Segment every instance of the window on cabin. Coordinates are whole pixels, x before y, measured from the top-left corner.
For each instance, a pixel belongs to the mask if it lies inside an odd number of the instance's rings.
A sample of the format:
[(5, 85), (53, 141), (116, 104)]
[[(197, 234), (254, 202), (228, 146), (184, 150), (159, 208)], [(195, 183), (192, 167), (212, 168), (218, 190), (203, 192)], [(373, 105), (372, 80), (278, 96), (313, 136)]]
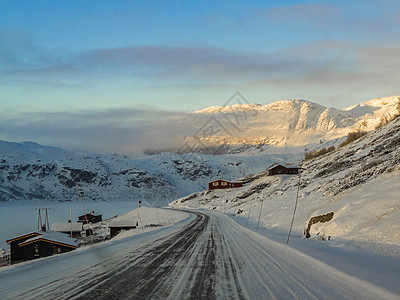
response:
[(220, 184), (217, 182), (213, 182), (213, 186), (218, 186)]
[(223, 186), (227, 186), (227, 182), (221, 182), (222, 187)]

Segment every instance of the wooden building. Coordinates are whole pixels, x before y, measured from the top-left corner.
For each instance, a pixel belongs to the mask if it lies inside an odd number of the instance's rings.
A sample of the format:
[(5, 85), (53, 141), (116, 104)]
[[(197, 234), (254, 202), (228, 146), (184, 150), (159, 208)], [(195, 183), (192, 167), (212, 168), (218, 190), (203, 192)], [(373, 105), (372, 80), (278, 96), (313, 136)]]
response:
[(102, 220), (102, 215), (100, 214), (95, 214), (94, 211), (91, 212), (78, 217), (78, 222), (81, 222), (85, 224), (88, 222), (90, 223), (94, 223), (101, 222)]
[(294, 175), (299, 173), (299, 170), (300, 168), (296, 166), (291, 166), (287, 167), (280, 164), (276, 164), (268, 169), (268, 172), (270, 176), (277, 175)]
[(215, 180), (208, 183), (208, 188), (209, 190), (220, 189), (225, 189), (241, 187), (243, 186), (243, 184), (242, 182), (234, 181), (236, 182), (224, 180), (222, 179), (217, 179), (219, 180)]
[(110, 234), (111, 238), (115, 236), (123, 230), (129, 230), (134, 229), (138, 227), (138, 222), (136, 221), (113, 221), (109, 223)]
[(52, 223), (52, 227), (51, 228), (53, 231), (63, 233), (69, 235), (70, 237), (72, 232), (72, 237), (81, 237), (81, 234), (83, 230), (83, 223), (81, 222), (70, 222), (66, 223)]
[(64, 234), (52, 231), (36, 231), (25, 234), (16, 237), (6, 241), (10, 245), (11, 259), (11, 263), (13, 263), (43, 257), (50, 256), (54, 254), (58, 254), (74, 250), (79, 246), (75, 239), (71, 238)]

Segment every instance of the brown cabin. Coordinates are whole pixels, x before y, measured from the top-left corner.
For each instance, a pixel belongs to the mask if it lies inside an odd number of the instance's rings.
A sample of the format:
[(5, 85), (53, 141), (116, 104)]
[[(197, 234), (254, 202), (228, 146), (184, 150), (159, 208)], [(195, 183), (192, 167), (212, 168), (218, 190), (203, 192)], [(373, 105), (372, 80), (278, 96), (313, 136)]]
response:
[(269, 174), (270, 176), (277, 175), (294, 175), (299, 173), (299, 167), (292, 166), (288, 167), (284, 166), (280, 164), (276, 164), (268, 169)]
[(78, 222), (81, 222), (85, 224), (90, 223), (94, 223), (101, 222), (102, 220), (102, 215), (100, 214), (94, 214), (94, 211), (91, 212), (78, 217)]
[(11, 259), (11, 263), (13, 263), (43, 257), (50, 256), (54, 254), (58, 254), (74, 250), (79, 246), (76, 240), (71, 238), (64, 234), (52, 231), (36, 231), (25, 234), (19, 236), (6, 241), (10, 245)]
[(244, 183), (240, 182), (233, 182), (221, 179), (217, 179), (219, 180), (215, 180), (208, 183), (209, 187), (208, 188), (209, 190), (218, 189), (224, 189), (242, 187)]

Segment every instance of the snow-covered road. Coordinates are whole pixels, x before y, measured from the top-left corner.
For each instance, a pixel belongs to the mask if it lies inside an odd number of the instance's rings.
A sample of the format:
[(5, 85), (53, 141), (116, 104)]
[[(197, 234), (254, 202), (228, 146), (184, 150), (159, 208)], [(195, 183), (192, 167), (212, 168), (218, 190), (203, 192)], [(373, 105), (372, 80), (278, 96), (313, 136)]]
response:
[(18, 265), (0, 271), (0, 299), (77, 299), (81, 298), (100, 299), (399, 299), (400, 295), (395, 295), (372, 285), (340, 272), (329, 266), (286, 246), (267, 239), (238, 225), (228, 217), (212, 211), (201, 211), (189, 219), (175, 226), (118, 241), (96, 246), (83, 251), (78, 251)]

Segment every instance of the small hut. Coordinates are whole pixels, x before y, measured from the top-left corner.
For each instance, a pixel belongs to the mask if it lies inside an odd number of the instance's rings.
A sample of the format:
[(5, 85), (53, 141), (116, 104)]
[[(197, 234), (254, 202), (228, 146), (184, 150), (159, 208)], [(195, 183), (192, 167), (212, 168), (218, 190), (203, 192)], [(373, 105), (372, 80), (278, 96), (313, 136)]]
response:
[(268, 169), (268, 172), (270, 176), (277, 175), (295, 175), (299, 173), (299, 170), (300, 168), (296, 166), (291, 166), (287, 167), (280, 164), (276, 164)]
[(93, 210), (92, 212), (88, 213), (85, 214), (78, 217), (78, 222), (81, 222), (85, 224), (90, 223), (94, 223), (101, 222), (102, 220), (102, 215), (100, 214), (95, 214)]
[(136, 221), (113, 221), (109, 223), (110, 234), (111, 238), (115, 236), (120, 232), (123, 230), (129, 230), (137, 228), (138, 224), (138, 222)]
[(241, 187), (243, 186), (243, 183), (238, 181), (229, 181), (221, 179), (217, 179), (208, 183), (208, 188), (209, 190), (220, 189), (225, 189)]

